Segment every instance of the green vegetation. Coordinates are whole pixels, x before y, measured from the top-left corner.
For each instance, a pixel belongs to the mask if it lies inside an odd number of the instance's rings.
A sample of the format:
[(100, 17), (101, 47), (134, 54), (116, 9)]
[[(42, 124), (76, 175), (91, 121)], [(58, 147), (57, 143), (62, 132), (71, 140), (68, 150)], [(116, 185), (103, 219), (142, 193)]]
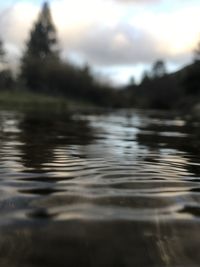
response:
[(32, 93), (33, 92), (18, 90), (20, 91), (8, 91), (4, 90), (0, 92), (0, 106), (11, 108), (40, 108), (53, 106), (56, 107), (67, 107), (67, 102), (65, 99), (57, 97), (48, 96), (48, 95)]
[(42, 109), (48, 110), (61, 111), (74, 112), (80, 109), (82, 111), (86, 111), (91, 109), (93, 110), (97, 109), (97, 107), (87, 102), (70, 99), (62, 98), (64, 97), (55, 96), (51, 96), (46, 94), (40, 93), (35, 93), (28, 91), (19, 90), (11, 91), (4, 90), (0, 92), (0, 107), (7, 108), (5, 109), (32, 110), (44, 110)]

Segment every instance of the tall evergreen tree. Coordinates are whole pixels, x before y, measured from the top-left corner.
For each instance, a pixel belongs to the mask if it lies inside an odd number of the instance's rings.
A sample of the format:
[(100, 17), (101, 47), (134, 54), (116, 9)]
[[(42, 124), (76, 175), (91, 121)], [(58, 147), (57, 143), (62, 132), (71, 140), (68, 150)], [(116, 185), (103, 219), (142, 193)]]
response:
[(152, 78), (158, 78), (163, 77), (166, 73), (166, 68), (165, 63), (161, 60), (159, 60), (155, 62), (152, 68), (152, 72), (151, 74)]
[(194, 60), (196, 61), (200, 61), (200, 42), (198, 42), (197, 47), (194, 52)]
[(43, 60), (50, 56), (57, 56), (57, 43), (56, 32), (55, 27), (52, 21), (51, 15), (48, 3), (46, 1), (43, 5), (41, 12), (39, 15), (38, 19), (34, 26), (33, 30), (31, 31), (30, 38), (27, 45), (27, 54), (38, 58)]
[(5, 67), (5, 52), (3, 44), (3, 42), (0, 38), (0, 59), (1, 69)]
[(58, 45), (56, 35), (56, 30), (52, 20), (51, 14), (49, 6), (47, 2), (45, 2), (42, 7), (42, 9), (35, 24), (34, 24), (33, 28), (30, 33), (30, 35), (25, 52), (22, 58), (21, 71), (21, 77), (25, 82), (26, 86), (33, 90), (39, 90), (44, 89), (45, 85), (44, 79), (46, 67), (51, 63), (59, 61), (58, 50)]
[(188, 67), (187, 72), (183, 81), (183, 86), (184, 84), (186, 94), (193, 96), (196, 95), (200, 96), (200, 41), (197, 45), (197, 47), (194, 52), (194, 60), (193, 64)]
[(4, 45), (2, 39), (0, 39), (0, 90), (7, 90), (13, 88), (14, 82), (13, 76), (11, 70), (9, 68), (8, 63), (6, 59), (6, 53), (4, 49)]
[(3, 43), (1, 39), (0, 41), (0, 62), (4, 61), (4, 57), (5, 53), (3, 47)]

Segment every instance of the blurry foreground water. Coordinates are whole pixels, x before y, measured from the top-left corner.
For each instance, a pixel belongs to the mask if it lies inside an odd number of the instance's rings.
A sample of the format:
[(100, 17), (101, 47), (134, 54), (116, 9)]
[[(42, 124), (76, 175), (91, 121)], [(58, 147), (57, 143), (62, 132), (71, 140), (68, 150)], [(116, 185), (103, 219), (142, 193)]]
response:
[(133, 111), (99, 115), (76, 115), (72, 116), (61, 114), (30, 113), (1, 111), (0, 116), (0, 267), (7, 267), (86, 266), (105, 267), (120, 266), (200, 266), (200, 121), (166, 113)]

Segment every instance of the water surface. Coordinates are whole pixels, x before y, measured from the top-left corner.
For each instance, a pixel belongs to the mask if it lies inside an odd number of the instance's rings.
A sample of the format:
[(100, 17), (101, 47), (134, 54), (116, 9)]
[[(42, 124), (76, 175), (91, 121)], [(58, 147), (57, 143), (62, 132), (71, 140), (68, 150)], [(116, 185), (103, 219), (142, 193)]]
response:
[(124, 111), (95, 115), (70, 115), (62, 114), (1, 111), (0, 116), (0, 266), (10, 267), (80, 266), (195, 266), (200, 266), (200, 256), (199, 252), (200, 238), (200, 121), (175, 114), (156, 112)]

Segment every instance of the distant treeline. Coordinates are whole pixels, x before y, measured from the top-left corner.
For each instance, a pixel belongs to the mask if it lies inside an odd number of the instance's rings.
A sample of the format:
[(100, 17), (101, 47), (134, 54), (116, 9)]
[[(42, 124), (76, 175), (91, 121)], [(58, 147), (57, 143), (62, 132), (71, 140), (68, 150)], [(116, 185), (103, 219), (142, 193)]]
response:
[(134, 84), (132, 80), (125, 88), (124, 93), (126, 97), (126, 101), (127, 105), (135, 107), (143, 108), (160, 109), (190, 109), (200, 104), (200, 61), (198, 57), (199, 50), (195, 51), (195, 58), (193, 63), (174, 73), (170, 74), (166, 72), (165, 64), (161, 59), (154, 64), (150, 73), (145, 72), (142, 80), (139, 85)]
[(56, 96), (62, 96), (68, 98), (82, 100), (99, 106), (115, 108), (119, 107), (138, 108), (171, 109), (190, 107), (200, 103), (200, 44), (195, 52), (195, 60), (191, 65), (173, 74), (167, 74), (165, 64), (162, 60), (158, 60), (153, 66), (151, 72), (145, 72), (140, 84), (135, 84), (133, 77), (129, 84), (120, 90), (105, 82), (101, 82), (95, 78), (89, 66), (79, 67), (65, 61), (60, 58), (60, 52), (57, 38), (56, 29), (53, 23), (49, 6), (47, 2), (45, 2), (37, 19), (33, 26), (26, 44), (25, 50), (22, 56), (19, 68), (18, 75), (14, 77), (5, 60), (5, 53), (2, 41), (0, 43), (0, 90), (24, 90)]

